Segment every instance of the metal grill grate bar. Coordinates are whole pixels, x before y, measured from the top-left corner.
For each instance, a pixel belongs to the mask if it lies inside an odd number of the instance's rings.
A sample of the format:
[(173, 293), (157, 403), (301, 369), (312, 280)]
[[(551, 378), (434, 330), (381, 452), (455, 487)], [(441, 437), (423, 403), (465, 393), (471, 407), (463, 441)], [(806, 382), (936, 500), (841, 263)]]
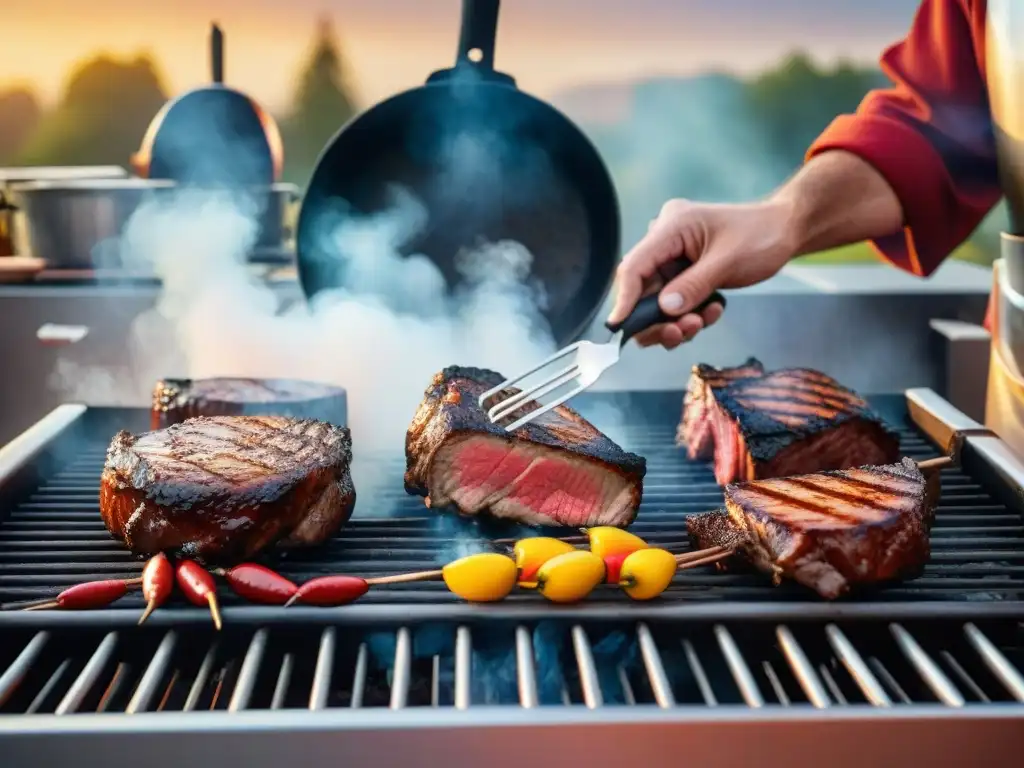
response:
[(408, 698), (412, 675), (412, 645), (410, 633), (407, 627), (402, 627), (397, 631), (392, 676), (390, 704), (390, 709), (404, 709), (408, 703)]
[(454, 699), (455, 707), (459, 709), (466, 709), (470, 706), (471, 692), (472, 642), (469, 628), (465, 626), (459, 626), (456, 633), (455, 656), (455, 694)]
[(710, 683), (707, 675), (693, 645), (690, 640), (684, 640), (682, 644), (687, 662), (690, 668), (693, 673), (699, 689), (706, 705), (710, 707), (718, 706), (718, 702)]
[(110, 632), (104, 638), (68, 691), (56, 709), (55, 714), (60, 715), (71, 713), (76, 711), (97, 681), (104, 668), (108, 665), (113, 656), (119, 635), (115, 632)]
[(185, 711), (192, 711), (198, 707), (201, 698), (212, 676), (220, 643), (215, 640), (211, 645), (206, 654), (194, 680), (184, 707)]
[(900, 625), (895, 623), (890, 626), (891, 631), (902, 651), (937, 697), (941, 701), (949, 706), (962, 707), (965, 703), (963, 696), (907, 630)]
[(525, 708), (536, 708), (539, 703), (533, 645), (529, 630), (523, 626), (518, 626), (515, 631), (516, 660), (518, 692), (521, 706)]
[(869, 702), (875, 706), (882, 707), (888, 707), (893, 704), (891, 700), (864, 660), (843, 632), (835, 624), (830, 624), (825, 629), (828, 640), (839, 659)]
[(764, 701), (751, 672), (731, 634), (724, 625), (716, 625), (714, 631), (722, 653), (746, 703), (751, 707), (758, 708), (764, 706)]
[(323, 630), (321, 637), (314, 675), (309, 700), (309, 710), (319, 710), (327, 707), (331, 681), (333, 675), (334, 659), (336, 651), (336, 631), (334, 627), (328, 627)]
[(579, 625), (574, 625), (571, 632), (573, 647), (577, 662), (584, 703), (588, 708), (593, 709), (603, 706), (604, 700), (590, 642), (585, 629)]
[(786, 693), (778, 676), (770, 662), (766, 660), (762, 662), (762, 668), (766, 677), (767, 678), (778, 701), (783, 706), (789, 706), (791, 702), (787, 693)]
[(790, 630), (783, 625), (776, 628), (776, 635), (780, 645), (788, 661), (800, 684), (811, 703), (818, 708), (828, 708), (831, 704), (828, 694), (818, 677), (803, 650)]
[[(642, 623), (637, 626), (637, 638), (644, 664), (656, 702), (661, 708), (668, 708), (675, 705), (675, 699), (660, 653), (647, 625)], [(628, 685), (628, 678), (625, 679)]]
[(283, 709), (291, 681), (292, 672), (294, 664), (294, 656), (288, 653), (283, 656), (281, 667), (278, 674), (271, 703), (271, 710)]
[(964, 632), (972, 647), (977, 651), (988, 668), (1003, 684), (1013, 697), (1018, 701), (1024, 702), (1024, 678), (990, 640), (971, 622), (964, 626)]
[(351, 708), (359, 708), (363, 706), (363, 700), (365, 692), (368, 669), (368, 649), (366, 643), (360, 643), (357, 653), (356, 663), (354, 669), (352, 690), (350, 704)]
[(36, 633), (31, 640), (0, 677), (0, 707), (3, 706), (41, 655), (50, 638), (50, 634), (44, 631)]
[(126, 714), (133, 714), (147, 711), (159, 690), (159, 686), (169, 667), (177, 644), (177, 633), (173, 630), (166, 633), (151, 661), (148, 665), (138, 686), (126, 709)]
[(268, 637), (267, 629), (260, 629), (254, 635), (249, 645), (233, 692), (229, 703), (228, 710), (234, 712), (248, 708), (265, 651)]

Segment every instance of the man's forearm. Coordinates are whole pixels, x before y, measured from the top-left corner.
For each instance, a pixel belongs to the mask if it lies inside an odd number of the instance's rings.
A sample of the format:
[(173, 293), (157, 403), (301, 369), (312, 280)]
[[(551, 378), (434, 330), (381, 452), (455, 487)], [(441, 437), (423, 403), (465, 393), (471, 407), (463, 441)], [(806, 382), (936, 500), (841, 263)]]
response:
[(884, 177), (869, 164), (852, 153), (837, 150), (823, 153), (812, 159), (792, 178), (774, 193), (771, 201), (783, 205), (789, 217), (789, 235), (795, 256), (897, 233), (903, 225), (903, 212), (900, 202)]

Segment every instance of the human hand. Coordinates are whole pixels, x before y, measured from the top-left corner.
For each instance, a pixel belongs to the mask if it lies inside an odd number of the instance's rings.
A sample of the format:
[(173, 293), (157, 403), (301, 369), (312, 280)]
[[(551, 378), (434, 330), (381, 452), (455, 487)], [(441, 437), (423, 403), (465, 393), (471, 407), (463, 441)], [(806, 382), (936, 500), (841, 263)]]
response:
[(797, 252), (789, 237), (789, 209), (784, 203), (773, 201), (750, 204), (707, 204), (681, 200), (672, 200), (665, 204), (644, 238), (625, 256), (616, 273), (617, 292), (615, 304), (607, 322), (614, 324), (624, 320), (643, 296), (658, 292), (660, 309), (675, 318), (674, 322), (656, 325), (637, 335), (636, 342), (642, 346), (660, 344), (669, 350), (691, 339), (701, 330), (717, 321), (725, 309), (718, 301), (697, 312), (693, 311), (717, 289), (746, 287), (762, 281), (777, 273)]

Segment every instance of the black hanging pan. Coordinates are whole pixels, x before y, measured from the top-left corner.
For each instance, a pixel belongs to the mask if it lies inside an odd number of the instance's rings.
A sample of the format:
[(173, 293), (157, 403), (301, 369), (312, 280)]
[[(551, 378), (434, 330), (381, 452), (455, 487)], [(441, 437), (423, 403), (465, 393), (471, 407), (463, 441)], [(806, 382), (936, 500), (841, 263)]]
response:
[(452, 287), (463, 282), (455, 260), (460, 250), (488, 242), (512, 240), (526, 247), (533, 256), (531, 277), (541, 285), (546, 301), (545, 313), (558, 342), (574, 340), (586, 329), (610, 288), (620, 245), (619, 205), (610, 175), (593, 145), (569, 119), (548, 104), (519, 90), (511, 76), (493, 70), (499, 0), (463, 0), (461, 29), (455, 66), (432, 74), (424, 85), (392, 97), (357, 117), (340, 130), (322, 152), (304, 198), (297, 229), (298, 269), (303, 289), (310, 299), (322, 290), (345, 285), (345, 266), (330, 238), (341, 205), (363, 215), (386, 211), (394, 202), (394, 187), (404, 188), (427, 207), (427, 225), (403, 245), (403, 253), (423, 253), (436, 263)]
[(251, 97), (224, 84), (224, 35), (217, 24), (211, 26), (210, 46), (211, 84), (188, 92), (167, 103), (153, 119), (138, 151), (131, 158), (131, 166), (138, 176), (180, 182), (255, 187), (268, 187), (280, 178), (283, 160), (283, 148), (277, 125), (271, 116)]

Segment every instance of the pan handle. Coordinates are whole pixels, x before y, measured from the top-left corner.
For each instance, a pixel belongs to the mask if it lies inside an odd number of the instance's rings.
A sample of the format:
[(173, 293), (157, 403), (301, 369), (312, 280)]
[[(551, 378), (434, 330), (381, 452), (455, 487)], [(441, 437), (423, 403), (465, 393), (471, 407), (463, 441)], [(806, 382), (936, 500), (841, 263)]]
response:
[(461, 26), (456, 59), (456, 66), (471, 66), (489, 72), (494, 71), (494, 57), (500, 0), (463, 0), (462, 7)]

